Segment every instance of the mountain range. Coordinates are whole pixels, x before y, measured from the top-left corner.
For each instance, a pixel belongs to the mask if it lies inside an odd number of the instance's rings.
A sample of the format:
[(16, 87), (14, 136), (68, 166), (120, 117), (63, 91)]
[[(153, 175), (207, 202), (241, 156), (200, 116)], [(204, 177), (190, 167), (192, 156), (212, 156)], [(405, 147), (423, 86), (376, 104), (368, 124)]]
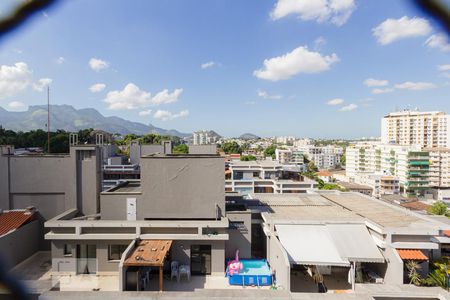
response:
[[(111, 133), (144, 135), (142, 134), (154, 133), (162, 135), (170, 135), (182, 137), (187, 137), (192, 134), (186, 133), (182, 133), (176, 130), (168, 130), (156, 127), (150, 124), (146, 125), (142, 123), (129, 121), (119, 117), (114, 116), (106, 117), (96, 110), (92, 108), (76, 109), (70, 105), (50, 105), (50, 124), (52, 130), (62, 129), (68, 131), (78, 131), (82, 129), (91, 128), (103, 130)], [(47, 118), (47, 106), (43, 105), (37, 105), (35, 106), (29, 106), (27, 111), (18, 112), (8, 111), (0, 106), (0, 124), (2, 127), (16, 131), (26, 131), (40, 129), (46, 130)]]

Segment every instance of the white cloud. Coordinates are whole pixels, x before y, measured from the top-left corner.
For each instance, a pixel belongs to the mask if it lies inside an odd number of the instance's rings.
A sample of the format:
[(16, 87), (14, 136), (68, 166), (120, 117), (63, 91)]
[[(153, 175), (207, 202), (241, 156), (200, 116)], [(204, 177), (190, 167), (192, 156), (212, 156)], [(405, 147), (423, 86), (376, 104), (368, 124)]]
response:
[(169, 111), (163, 110), (157, 110), (153, 116), (153, 117), (157, 119), (161, 119), (162, 121), (166, 121), (181, 117), (184, 117), (189, 115), (189, 111), (188, 110), (184, 110), (178, 113), (175, 113), (175, 114)]
[(425, 44), (430, 48), (436, 48), (441, 50), (442, 51), (446, 52), (450, 52), (450, 43), (446, 35), (442, 33), (438, 33), (440, 34), (435, 34), (431, 36), (426, 40)]
[(282, 98), (282, 96), (280, 95), (275, 94), (273, 95), (270, 94), (265, 91), (261, 90), (258, 90), (257, 93), (258, 96), (263, 98), (265, 99), (278, 100)]
[(30, 83), (32, 71), (29, 69), (27, 64), (23, 62), (18, 62), (11, 66), (5, 65), (0, 65), (0, 98), (4, 98), (12, 96), (17, 94), (22, 91), (26, 89)]
[(33, 89), (40, 92), (44, 91), (47, 87), (48, 86), (52, 83), (52, 79), (48, 78), (42, 78), (37, 81), (38, 82), (33, 83)]
[(158, 93), (152, 98), (151, 93), (140, 89), (139, 87), (132, 83), (128, 83), (123, 90), (109, 91), (104, 101), (109, 104), (108, 108), (113, 110), (124, 109), (133, 109), (142, 108), (150, 106), (154, 106), (164, 104), (172, 103), (177, 101), (183, 90), (181, 89), (176, 89), (171, 93), (166, 89)]
[(138, 113), (140, 117), (141, 116), (147, 116), (151, 115), (152, 111), (150, 108), (149, 110), (145, 110), (141, 111)]
[(318, 22), (318, 23), (329, 22), (333, 23), (339, 26), (343, 25), (349, 18), (356, 7), (354, 0), (278, 0), (274, 8), (271, 13), (271, 19), (276, 20), (292, 14), (298, 15), (300, 19), (305, 21), (314, 20)]
[(363, 82), (366, 86), (371, 87), (387, 86), (389, 84), (388, 80), (382, 80), (370, 78), (368, 79), (367, 79)]
[(445, 64), (441, 65), (438, 65), (437, 67), (438, 71), (444, 72), (446, 71), (450, 71), (450, 64)]
[(326, 39), (324, 37), (320, 36), (314, 40), (314, 49), (318, 50), (319, 49), (324, 45), (326, 44)]
[(63, 64), (65, 62), (65, 58), (61, 56), (62, 57), (59, 57), (55, 60), (57, 64)]
[(347, 105), (340, 108), (339, 111), (344, 112), (352, 111), (356, 109), (357, 109), (358, 105), (352, 103), (352, 104)]
[(325, 56), (321, 55), (319, 52), (309, 51), (306, 46), (301, 46), (288, 53), (284, 54), (284, 55), (264, 60), (264, 68), (254, 71), (253, 75), (261, 79), (275, 81), (287, 79), (299, 73), (317, 73), (325, 71), (329, 69), (331, 65), (339, 60), (336, 54)]
[(395, 90), (392, 88), (386, 88), (380, 89), (382, 88), (376, 88), (371, 91), (372, 94), (381, 94), (393, 92)]
[(89, 61), (89, 65), (91, 68), (93, 70), (97, 72), (102, 71), (100, 70), (106, 69), (110, 66), (109, 62), (96, 58), (91, 58)]
[(396, 84), (395, 87), (395, 88), (399, 89), (416, 90), (424, 90), (436, 88), (436, 85), (432, 83), (426, 82), (412, 82), (408, 81), (400, 84)]
[(404, 16), (399, 19), (387, 19), (376, 27), (372, 29), (373, 34), (376, 38), (379, 43), (383, 45), (386, 45), (401, 39), (422, 36), (428, 35), (432, 31), (432, 27), (426, 19), (415, 17), (411, 18)]
[(14, 110), (21, 110), (25, 108), (26, 106), (25, 104), (19, 101), (13, 101), (8, 104), (8, 107)]
[(166, 89), (165, 89), (154, 96), (151, 101), (153, 105), (167, 104), (172, 103), (178, 101), (178, 97), (182, 94), (183, 89), (176, 89), (171, 93)]
[(97, 83), (92, 85), (89, 87), (89, 90), (93, 93), (101, 92), (102, 91), (106, 88), (106, 84), (101, 83)]
[(339, 105), (345, 102), (344, 101), (344, 100), (340, 98), (334, 98), (336, 99), (332, 99), (328, 101), (327, 102), (328, 105)]
[(210, 62), (202, 63), (200, 67), (202, 68), (200, 69), (205, 69), (213, 67), (217, 65), (217, 63), (213, 61), (208, 61)]

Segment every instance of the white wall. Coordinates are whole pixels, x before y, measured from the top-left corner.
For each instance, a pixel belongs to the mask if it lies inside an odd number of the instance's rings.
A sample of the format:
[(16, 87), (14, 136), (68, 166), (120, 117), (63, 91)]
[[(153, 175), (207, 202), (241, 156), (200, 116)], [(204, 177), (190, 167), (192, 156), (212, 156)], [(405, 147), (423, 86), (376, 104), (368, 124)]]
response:
[(281, 286), (284, 289), (290, 291), (290, 263), (286, 253), (283, 247), (280, 242), (276, 236), (272, 234), (272, 235), (268, 237), (268, 260), (271, 268), (275, 273), (276, 280), (277, 286)]

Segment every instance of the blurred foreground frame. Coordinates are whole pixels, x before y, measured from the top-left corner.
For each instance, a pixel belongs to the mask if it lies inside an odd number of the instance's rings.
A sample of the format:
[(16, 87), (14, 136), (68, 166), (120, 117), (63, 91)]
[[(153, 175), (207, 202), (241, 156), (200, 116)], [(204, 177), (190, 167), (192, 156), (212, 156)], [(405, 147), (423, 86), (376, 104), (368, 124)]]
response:
[(12, 32), (16, 29), (23, 25), (35, 14), (49, 7), (60, 0), (25, 0), (12, 10), (12, 12), (7, 16), (1, 19), (0, 20), (0, 40), (4, 38), (5, 35)]
[[(27, 0), (18, 5), (12, 12), (11, 14), (0, 20), (0, 41), (8, 34), (26, 23), (32, 16), (58, 2), (60, 0)], [(414, 3), (422, 10), (441, 24), (448, 34), (450, 33), (450, 10), (448, 5), (449, 1), (431, 0), (410, 0)], [(27, 294), (26, 290), (22, 286), (17, 279), (10, 275), (4, 264), (0, 262), (0, 285), (3, 285), (11, 294), (7, 295), (7, 299), (32, 299), (31, 295)], [(4, 294), (0, 294), (0, 299), (6, 299)]]

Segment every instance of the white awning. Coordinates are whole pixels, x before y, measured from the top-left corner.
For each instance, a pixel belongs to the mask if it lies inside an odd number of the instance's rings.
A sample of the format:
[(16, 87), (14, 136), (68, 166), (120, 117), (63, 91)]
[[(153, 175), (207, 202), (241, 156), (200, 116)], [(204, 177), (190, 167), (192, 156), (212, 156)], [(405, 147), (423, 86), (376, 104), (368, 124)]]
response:
[(276, 228), (278, 235), (280, 241), (287, 253), (291, 263), (306, 265), (320, 265), (343, 266), (349, 266), (349, 261), (342, 259), (330, 235), (326, 225), (276, 225)]
[(327, 227), (337, 249), (341, 257), (352, 262), (367, 262), (382, 263), (384, 262), (384, 258), (380, 252), (373, 239), (370, 235), (365, 225), (363, 224), (327, 224), (326, 227)]

